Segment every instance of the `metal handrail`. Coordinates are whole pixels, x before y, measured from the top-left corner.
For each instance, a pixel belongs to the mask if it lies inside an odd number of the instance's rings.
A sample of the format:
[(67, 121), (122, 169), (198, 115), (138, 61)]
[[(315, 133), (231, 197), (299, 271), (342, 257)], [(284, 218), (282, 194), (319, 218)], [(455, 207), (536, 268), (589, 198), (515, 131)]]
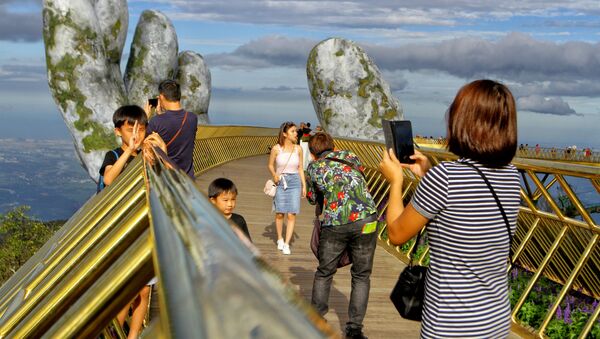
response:
[[(0, 338), (28, 336), (94, 336), (110, 323), (112, 317), (126, 304), (152, 273), (149, 249), (153, 248), (154, 268), (159, 278), (161, 305), (160, 326), (152, 325), (152, 331), (164, 336), (184, 337), (191, 333), (211, 337), (249, 336), (252, 330), (274, 337), (320, 337), (334, 335), (330, 327), (288, 287), (282, 285), (280, 277), (236, 238), (226, 222), (183, 172), (174, 170), (159, 151), (156, 163), (143, 170), (139, 158), (107, 189), (92, 198), (25, 264), (0, 289)], [(522, 174), (522, 202), (513, 249), (516, 263), (534, 273), (513, 311), (513, 319), (540, 278), (544, 276), (563, 285), (555, 304), (551, 305), (536, 335), (542, 336), (557, 307), (571, 290), (577, 290), (596, 298), (600, 298), (600, 281), (596, 278), (600, 268), (600, 227), (582, 200), (585, 196), (570, 184), (574, 179), (586, 183), (591, 191), (584, 193), (597, 199), (600, 192), (600, 169), (593, 165), (515, 158), (513, 162)], [(197, 138), (194, 156), (196, 174), (226, 162), (249, 156), (265, 154), (276, 141), (277, 130), (238, 126), (216, 127), (198, 128), (205, 138)], [(369, 188), (378, 206), (380, 220), (384, 220), (389, 186), (377, 169), (383, 149), (382, 143), (347, 139), (335, 139), (336, 147), (356, 151), (366, 167)], [(423, 148), (422, 152), (435, 164), (457, 158), (440, 148)], [(401, 248), (389, 245), (382, 221), (379, 244), (402, 260), (408, 259)], [(418, 178), (405, 170), (404, 200), (408, 201), (418, 185)], [(585, 338), (600, 315), (599, 306), (588, 320), (580, 336)], [(244, 319), (235, 324), (219, 322), (231, 318)], [(136, 260), (128, 260), (125, 253), (135, 253)], [(562, 200), (556, 201), (556, 189), (560, 189)], [(177, 284), (181, 278), (187, 280), (184, 287)], [(146, 232), (151, 223), (151, 236)], [(250, 306), (254, 312), (244, 312)], [(426, 257), (427, 249), (419, 260)]]
[[(543, 276), (563, 285), (563, 289), (546, 315), (546, 321), (552, 317), (556, 308), (566, 296), (567, 292), (577, 290), (596, 298), (600, 298), (600, 282), (597, 278), (597, 273), (600, 269), (600, 249), (596, 240), (600, 230), (599, 226), (581, 200), (582, 195), (569, 184), (574, 178), (585, 183), (591, 191), (585, 194), (595, 196), (597, 202), (600, 191), (600, 168), (594, 163), (556, 161), (517, 157), (512, 161), (522, 174), (522, 189), (523, 205), (520, 209), (517, 230), (513, 245), (515, 263), (535, 273), (513, 311), (513, 322), (516, 326), (516, 315), (538, 281)], [(378, 244), (403, 261), (408, 262), (406, 255), (414, 243), (404, 252), (400, 246), (389, 245), (384, 218), (387, 205), (388, 183), (377, 170), (383, 150), (383, 143), (356, 139), (335, 138), (336, 148), (353, 150), (359, 157), (367, 169), (368, 185), (378, 207), (381, 224)], [(197, 143), (195, 157), (197, 174), (216, 166), (251, 154), (238, 155), (235, 150), (248, 148), (248, 133), (232, 128), (219, 132), (218, 128), (212, 127), (212, 137)], [(434, 165), (444, 161), (455, 160), (456, 156), (436, 144), (433, 148), (422, 147), (421, 151), (426, 154)], [(403, 196), (407, 203), (415, 191), (419, 180), (406, 169)], [(264, 154), (264, 145), (274, 145), (275, 137), (255, 136), (253, 144), (262, 143), (252, 155)], [(562, 190), (565, 201), (572, 206), (573, 214), (566, 213), (555, 199), (557, 186)], [(581, 336), (587, 335), (600, 312), (595, 312), (589, 319)], [(542, 337), (548, 324), (545, 320), (536, 331)], [(429, 252), (426, 246), (418, 262), (423, 262)], [(198, 157), (207, 154), (210, 161), (202, 161)], [(197, 132), (202, 135), (202, 128)]]
[[(600, 227), (583, 204), (580, 197), (570, 184), (568, 179), (581, 181), (587, 184), (590, 191), (586, 193), (592, 195), (599, 201), (600, 189), (600, 168), (592, 164), (570, 163), (534, 159), (516, 158), (512, 161), (522, 175), (522, 183), (521, 196), (523, 201), (517, 221), (517, 231), (513, 240), (514, 260), (516, 264), (534, 273), (512, 312), (513, 324), (517, 325), (517, 315), (539, 280), (543, 276), (563, 285), (555, 303), (551, 305), (541, 325), (535, 332), (542, 337), (557, 308), (564, 299), (569, 291), (575, 290), (596, 298), (600, 298), (600, 281), (597, 277), (600, 267), (600, 247), (597, 240), (600, 233)], [(383, 150), (383, 145), (377, 142), (362, 141), (354, 139), (335, 139), (336, 147), (343, 149), (350, 149), (357, 153), (367, 168), (368, 167), (369, 186), (378, 206), (382, 221), (387, 205), (388, 184), (377, 170)], [(408, 262), (407, 255), (416, 244), (412, 244), (406, 252), (398, 246), (392, 246), (387, 239), (386, 226), (384, 221), (379, 236), (379, 244), (403, 261)], [(456, 156), (442, 149), (422, 148), (421, 152), (428, 156), (433, 165), (443, 161), (454, 160)], [(408, 202), (420, 181), (409, 170), (404, 170), (405, 180), (403, 191), (404, 201)], [(571, 214), (564, 211), (556, 200), (556, 194), (551, 191), (559, 188), (564, 194), (560, 198), (571, 207)], [(599, 316), (597, 311), (588, 320), (581, 336), (585, 337)], [(418, 261), (422, 263), (429, 252), (426, 246)], [(549, 207), (543, 207), (543, 200)]]
[(320, 317), (270, 270), (264, 270), (265, 263), (236, 236), (229, 224), (204, 195), (199, 192), (190, 178), (181, 171), (174, 169), (161, 151), (157, 151), (158, 162), (147, 168), (149, 187), (149, 204), (151, 208), (151, 224), (154, 242), (155, 267), (159, 279), (160, 299), (163, 306), (161, 316), (163, 329), (169, 329), (171, 336), (179, 338), (227, 338), (250, 337), (260, 333), (260, 337), (287, 338), (321, 338), (332, 335), (331, 329), (324, 325)]
[[(141, 181), (142, 165), (139, 158), (108, 188), (88, 201), (43, 248), (47, 249), (40, 256), (36, 255), (3, 285), (2, 291), (7, 291), (2, 300), (3, 307), (0, 322), (0, 338), (9, 337), (40, 337), (55, 323), (62, 319), (73, 322), (75, 318), (64, 319), (63, 315), (101, 276), (120, 256), (148, 225), (143, 185)], [(85, 322), (78, 325), (85, 326)]]

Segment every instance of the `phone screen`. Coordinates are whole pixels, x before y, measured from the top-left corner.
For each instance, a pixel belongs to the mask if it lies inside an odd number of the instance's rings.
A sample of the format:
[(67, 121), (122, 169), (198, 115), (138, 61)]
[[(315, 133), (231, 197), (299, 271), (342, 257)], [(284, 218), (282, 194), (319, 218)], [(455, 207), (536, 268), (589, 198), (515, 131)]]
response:
[(151, 98), (147, 100), (149, 101), (148, 102), (151, 107), (157, 107), (158, 103), (158, 98)]
[(400, 162), (405, 163), (414, 163), (414, 160), (410, 159), (410, 156), (414, 154), (414, 148), (411, 123), (410, 121), (396, 121), (382, 120), (382, 122), (387, 149), (392, 148)]

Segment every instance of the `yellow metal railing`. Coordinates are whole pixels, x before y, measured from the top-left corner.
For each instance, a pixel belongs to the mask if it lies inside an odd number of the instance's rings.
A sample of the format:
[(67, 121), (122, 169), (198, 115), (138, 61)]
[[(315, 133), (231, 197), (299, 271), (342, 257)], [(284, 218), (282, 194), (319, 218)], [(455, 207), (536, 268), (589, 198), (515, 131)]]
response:
[[(159, 278), (160, 322), (152, 321), (147, 331), (153, 337), (183, 337), (185, 330), (204, 323), (203, 332), (209, 338), (220, 312), (237, 312), (228, 308), (232, 302), (219, 303), (216, 297), (228, 300), (219, 287), (240, 288), (237, 301), (247, 302), (245, 290), (252, 290), (260, 295), (262, 284), (280, 292), (284, 307), (279, 309), (269, 302), (260, 306), (263, 314), (270, 314), (285, 324), (276, 329), (293, 337), (301, 336), (318, 337), (332, 333), (309, 308), (300, 303), (288, 303), (298, 296), (282, 286), (277, 276), (259, 259), (252, 260), (244, 250), (228, 260), (222, 260), (219, 248), (238, 248), (229, 244), (235, 240), (223, 220), (183, 174), (170, 168), (167, 160), (159, 157), (159, 162), (144, 169), (139, 158), (108, 188), (88, 201), (51, 239), (0, 288), (0, 337), (92, 337), (107, 331), (118, 311), (129, 302), (156, 271)], [(600, 201), (600, 168), (590, 165), (517, 158), (513, 162), (522, 174), (521, 206), (513, 246), (515, 264), (533, 273), (513, 310), (513, 321), (540, 279), (545, 277), (564, 286), (534, 333), (542, 338), (558, 306), (568, 293), (575, 290), (594, 298), (600, 298), (600, 257), (598, 216), (590, 211), (590, 201)], [(277, 129), (233, 126), (219, 127), (199, 127), (194, 156), (196, 174), (230, 161), (250, 156), (266, 154), (276, 141)], [(336, 147), (355, 151), (366, 166), (369, 187), (379, 207), (379, 216), (382, 221), (387, 205), (388, 185), (377, 169), (383, 148), (381, 143), (337, 138)], [(441, 148), (423, 149), (434, 165), (456, 157)], [(405, 252), (387, 243), (385, 223), (381, 225), (379, 244), (402, 260), (407, 261)], [(419, 179), (405, 170), (404, 199), (408, 201), (416, 188)], [(600, 310), (597, 306), (579, 336), (585, 338), (599, 318)], [(169, 307), (184, 296), (191, 296), (189, 308)], [(186, 278), (187, 289), (169, 281), (168, 275)], [(247, 322), (235, 334), (245, 333), (253, 322)], [(233, 287), (224, 283), (226, 277), (241, 284)], [(203, 318), (193, 323), (190, 318), (194, 314)], [(428, 254), (425, 248), (419, 260), (423, 261)], [(246, 263), (242, 266), (230, 267), (232, 262)], [(211, 275), (221, 269), (223, 276)], [(184, 309), (190, 311), (189, 317), (181, 313)], [(174, 259), (182, 262), (172, 265)], [(270, 318), (264, 324), (273, 324)], [(253, 318), (254, 324), (262, 320)]]
[(229, 224), (202, 193), (198, 191), (193, 181), (180, 170), (166, 170), (171, 167), (164, 156), (153, 166), (148, 168), (149, 196), (154, 244), (153, 250), (156, 270), (159, 280), (159, 296), (161, 303), (162, 329), (170, 329), (173, 336), (181, 338), (245, 338), (257, 335), (267, 338), (319, 338), (335, 336), (331, 329), (312, 308), (307, 305), (291, 287), (283, 284), (281, 278), (270, 269), (261, 258), (254, 254), (251, 244), (248, 248), (235, 234)]
[[(86, 293), (118, 259), (136, 239), (140, 237), (148, 226), (147, 209), (141, 172), (142, 164), (138, 159), (115, 182), (110, 188), (91, 198), (45, 245), (2, 286), (0, 328), (0, 338), (9, 337), (21, 338), (26, 337), (40, 337), (48, 332), (52, 326), (62, 321), (77, 325), (81, 312), (77, 311), (73, 317), (64, 317), (69, 311), (70, 307)], [(85, 330), (101, 330), (106, 324), (88, 324), (80, 323), (71, 334), (76, 335)], [(126, 289), (120, 292), (123, 297), (131, 299), (136, 291)], [(114, 290), (120, 287), (109, 284)]]
[[(600, 169), (594, 164), (573, 163), (521, 158), (516, 157), (513, 162), (522, 174), (522, 191), (523, 205), (520, 209), (518, 224), (513, 246), (515, 264), (534, 273), (513, 309), (513, 323), (518, 326), (517, 315), (541, 277), (545, 277), (563, 286), (554, 304), (550, 306), (539, 328), (529, 330), (542, 338), (557, 308), (570, 291), (579, 291), (596, 299), (600, 298), (600, 249), (597, 245), (600, 229), (591, 212), (581, 200), (581, 196), (586, 196), (591, 201), (600, 201)], [(197, 173), (226, 162), (248, 156), (268, 153), (267, 148), (275, 143), (276, 129), (272, 129), (273, 137), (258, 136), (248, 139), (251, 133), (243, 127), (228, 127), (222, 130), (212, 127), (210, 140), (197, 141), (196, 168)], [(382, 143), (339, 138), (335, 140), (337, 148), (352, 150), (357, 153), (365, 166), (370, 190), (378, 206), (380, 221), (384, 217), (387, 204), (388, 184), (377, 169), (383, 149)], [(453, 160), (457, 157), (436, 144), (434, 148), (421, 148), (422, 152), (426, 154), (434, 165), (442, 161)], [(385, 224), (382, 222), (379, 244), (403, 261), (408, 262), (406, 254), (415, 243), (411, 243), (407, 251), (402, 251), (400, 246), (391, 246), (387, 240)], [(418, 184), (418, 179), (410, 171), (405, 171), (405, 184), (403, 194), (405, 202), (409, 201)], [(584, 338), (598, 319), (598, 307), (588, 320), (579, 337)], [(421, 251), (420, 263), (428, 256), (428, 247)], [(586, 192), (576, 192), (585, 186)], [(574, 188), (573, 183), (580, 186)]]
[(272, 146), (276, 143), (277, 139), (278, 129), (254, 127), (236, 126), (203, 126), (198, 128), (197, 136), (194, 151), (194, 170), (197, 175), (209, 169), (223, 164), (232, 160), (269, 153)]
[[(600, 248), (597, 244), (600, 233), (598, 222), (593, 219), (592, 214), (585, 206), (572, 184), (576, 183), (588, 191), (583, 192), (589, 200), (597, 203), (600, 199), (600, 168), (594, 166), (518, 158), (513, 161), (522, 175), (522, 193), (523, 205), (520, 209), (517, 231), (513, 243), (515, 264), (534, 273), (512, 312), (513, 322), (517, 324), (517, 315), (539, 279), (543, 276), (563, 286), (555, 302), (550, 307), (538, 329), (533, 329), (538, 336), (543, 336), (548, 324), (553, 318), (557, 309), (568, 293), (575, 290), (600, 300)], [(377, 170), (383, 149), (383, 145), (373, 142), (345, 139), (336, 139), (336, 147), (343, 149), (350, 149), (357, 153), (368, 169), (369, 187), (379, 207), (380, 216), (384, 215), (387, 204), (388, 184)], [(433, 165), (443, 161), (455, 159), (454, 155), (441, 149), (421, 149), (430, 159)], [(380, 244), (404, 261), (408, 262), (407, 254), (398, 247), (388, 243), (385, 226), (380, 231)], [(419, 181), (413, 174), (405, 170), (405, 184), (403, 194), (405, 202), (409, 201)], [(598, 318), (598, 307), (588, 320), (586, 325), (580, 334), (580, 338), (585, 338)], [(423, 262), (429, 251), (426, 247), (418, 261)]]
[[(184, 173), (176, 169), (164, 155), (158, 151), (154, 165), (144, 164), (139, 156), (114, 183), (92, 198), (27, 262), (0, 288), (0, 338), (50, 337), (59, 338), (103, 336), (124, 338), (124, 333), (115, 319), (116, 314), (127, 305), (156, 272), (159, 279), (159, 313), (151, 322), (145, 334), (151, 337), (183, 338), (250, 337), (252, 333), (262, 333), (265, 337), (313, 338), (336, 337), (330, 327), (288, 286), (283, 283), (281, 277), (260, 258), (252, 255), (233, 234), (227, 222)], [(266, 152), (274, 139), (272, 130), (253, 128), (229, 128), (242, 136), (227, 139), (219, 138), (199, 139), (201, 161), (196, 162), (202, 168), (211, 168), (230, 159), (235, 151), (237, 158)]]

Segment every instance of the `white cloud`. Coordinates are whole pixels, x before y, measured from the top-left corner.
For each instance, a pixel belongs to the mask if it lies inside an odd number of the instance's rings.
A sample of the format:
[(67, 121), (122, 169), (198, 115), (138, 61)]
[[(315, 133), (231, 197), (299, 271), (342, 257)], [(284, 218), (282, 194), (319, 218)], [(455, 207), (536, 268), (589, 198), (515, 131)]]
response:
[(555, 0), (533, 0), (529, 1), (513, 0), (504, 1), (482, 0), (478, 1), (466, 0), (449, 1), (433, 0), (416, 0), (399, 2), (395, 0), (345, 1), (304, 1), (232, 0), (224, 2), (191, 0), (180, 0), (170, 4), (177, 9), (171, 16), (178, 19), (207, 21), (239, 22), (257, 24), (274, 24), (325, 27), (396, 27), (400, 25), (419, 25), (452, 26), (461, 20), (504, 20), (516, 16), (545, 16), (550, 18), (566, 14), (574, 16), (584, 14), (591, 15), (600, 13), (596, 0), (584, 0), (567, 2)]
[[(381, 69), (392, 71), (404, 70), (415, 71), (429, 70), (438, 71), (466, 79), (478, 77), (495, 77), (521, 83), (548, 81), (558, 81), (562, 83), (583, 81), (600, 80), (600, 44), (581, 42), (558, 43), (536, 40), (530, 36), (519, 33), (511, 33), (496, 41), (492, 41), (474, 37), (468, 37), (427, 44), (407, 44), (399, 46), (387, 46), (367, 44), (361, 44)], [(212, 66), (228, 68), (263, 68), (275, 66), (298, 67), (305, 67), (308, 54), (317, 42), (316, 40), (278, 36), (268, 36), (246, 43), (230, 53), (211, 54), (206, 57)]]
[(556, 115), (575, 115), (582, 116), (582, 114), (579, 114), (560, 98), (554, 97), (545, 97), (537, 95), (531, 95), (533, 96), (522, 97), (518, 98), (517, 102), (517, 106), (519, 110), (529, 111), (533, 112)]

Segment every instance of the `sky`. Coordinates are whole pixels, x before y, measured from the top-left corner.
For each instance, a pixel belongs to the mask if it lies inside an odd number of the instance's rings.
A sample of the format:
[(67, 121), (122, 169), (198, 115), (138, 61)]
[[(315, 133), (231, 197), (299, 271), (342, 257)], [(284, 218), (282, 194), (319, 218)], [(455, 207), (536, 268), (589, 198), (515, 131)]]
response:
[[(600, 150), (600, 138), (597, 132), (600, 122), (600, 8), (596, 0), (555, 1), (551, 0), (453, 0), (286, 1), (232, 0), (225, 1), (165, 0), (143, 1), (129, 0), (129, 36), (122, 58), (127, 60), (131, 38), (141, 12), (147, 9), (160, 10), (172, 20), (177, 32), (180, 51), (191, 50), (204, 56), (212, 76), (212, 94), (208, 113), (212, 123), (277, 127), (285, 120), (318, 122), (309, 94), (306, 75), (306, 63), (309, 51), (320, 41), (332, 37), (349, 39), (360, 45), (375, 62), (401, 104), (406, 119), (411, 119), (415, 135), (445, 136), (445, 112), (459, 88), (474, 79), (485, 78), (498, 80), (509, 86), (517, 101), (520, 143), (560, 146), (575, 145)], [(48, 89), (42, 33), (41, 0), (0, 0), (0, 117), (0, 138), (69, 139), (70, 137)]]

